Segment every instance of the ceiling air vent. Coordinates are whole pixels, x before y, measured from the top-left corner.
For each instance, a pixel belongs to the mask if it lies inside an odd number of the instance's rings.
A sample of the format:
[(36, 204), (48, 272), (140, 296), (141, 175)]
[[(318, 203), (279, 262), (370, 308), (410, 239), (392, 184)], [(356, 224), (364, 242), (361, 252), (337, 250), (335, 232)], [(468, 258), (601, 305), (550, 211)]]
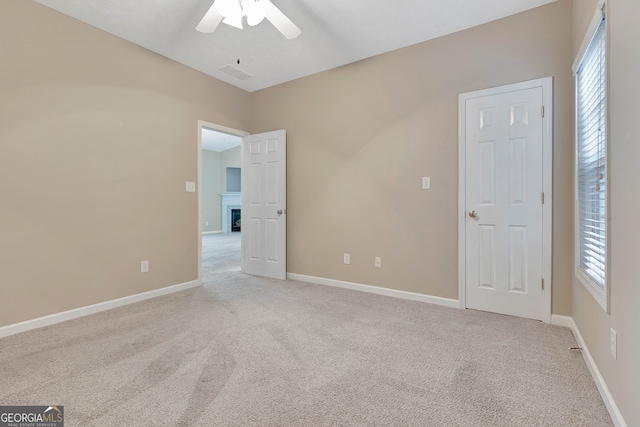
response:
[(228, 65), (221, 67), (219, 70), (227, 74), (240, 80), (246, 80), (252, 78), (253, 76), (237, 68), (232, 65)]

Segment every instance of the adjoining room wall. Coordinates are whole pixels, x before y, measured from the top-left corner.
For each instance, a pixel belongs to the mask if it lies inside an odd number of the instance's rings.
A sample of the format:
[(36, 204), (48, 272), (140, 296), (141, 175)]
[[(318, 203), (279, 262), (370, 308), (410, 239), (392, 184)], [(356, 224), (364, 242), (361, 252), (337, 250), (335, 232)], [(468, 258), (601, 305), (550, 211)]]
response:
[(227, 150), (221, 153), (221, 192), (226, 194), (227, 190), (226, 173), (226, 168), (231, 167), (238, 168), (242, 168), (241, 159), (241, 145)]
[[(457, 220), (458, 182), (458, 94), (548, 76), (554, 77), (554, 216), (553, 313), (568, 316), (571, 312), (572, 242), (572, 151), (571, 0), (563, 0), (464, 31), (253, 93), (251, 129), (253, 133), (285, 128), (287, 132), (288, 272), (384, 287), (454, 299), (458, 298), (458, 249)], [(421, 190), (422, 176), (431, 176), (431, 190)], [(374, 268), (374, 256), (382, 256), (382, 268)], [(343, 265), (344, 252), (351, 253), (351, 265)]]
[[(2, 286), (0, 305), (0, 326), (173, 285), (196, 280), (198, 254), (197, 193), (185, 193), (185, 181), (197, 181), (198, 119), (240, 129), (249, 128), (250, 94), (31, 1), (5, 0), (0, 2), (0, 33), (2, 61), (0, 72), (0, 267)], [(140, 260), (150, 261), (150, 273), (140, 274)]]
[[(640, 333), (640, 289), (638, 277), (638, 261), (640, 257), (640, 223), (637, 216), (640, 211), (640, 198), (638, 194), (640, 147), (638, 139), (640, 132), (640, 105), (637, 100), (640, 95), (640, 58), (638, 17), (640, 17), (640, 3), (636, 0), (610, 0), (607, 18), (609, 45), (608, 139), (609, 243), (608, 284), (610, 288), (610, 315), (605, 312), (581, 283), (574, 276), (572, 316), (627, 425), (640, 426), (640, 409), (638, 405), (640, 394)], [(597, 5), (597, 0), (574, 1), (573, 26), (573, 54), (576, 55)], [(617, 360), (610, 353), (610, 329), (617, 331)]]
[(203, 232), (222, 231), (221, 216), (221, 195), (222, 183), (220, 171), (222, 169), (221, 162), (221, 153), (208, 150), (202, 150), (202, 228)]

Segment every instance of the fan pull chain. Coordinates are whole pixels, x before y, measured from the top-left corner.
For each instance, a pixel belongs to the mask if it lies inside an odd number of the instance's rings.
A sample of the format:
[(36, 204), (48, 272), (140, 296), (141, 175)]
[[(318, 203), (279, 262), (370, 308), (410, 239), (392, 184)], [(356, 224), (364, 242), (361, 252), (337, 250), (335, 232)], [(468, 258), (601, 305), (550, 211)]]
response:
[(240, 29), (237, 30), (238, 38), (238, 56), (237, 63), (239, 66), (240, 62)]

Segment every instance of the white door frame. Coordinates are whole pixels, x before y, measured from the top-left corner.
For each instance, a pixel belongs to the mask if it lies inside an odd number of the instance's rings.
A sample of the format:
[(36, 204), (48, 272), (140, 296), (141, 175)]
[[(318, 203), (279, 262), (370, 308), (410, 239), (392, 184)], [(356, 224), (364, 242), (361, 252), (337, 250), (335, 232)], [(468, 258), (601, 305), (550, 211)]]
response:
[(466, 122), (466, 100), (515, 91), (541, 87), (543, 92), (543, 106), (544, 110), (543, 123), (543, 190), (544, 194), (543, 215), (543, 248), (542, 269), (544, 284), (544, 298), (545, 304), (543, 320), (547, 323), (551, 323), (552, 269), (552, 236), (553, 166), (553, 77), (547, 77), (534, 80), (460, 94), (458, 106), (459, 119), (458, 124), (459, 143), (458, 182), (458, 268), (459, 288), (458, 292), (459, 308), (466, 309), (466, 211), (466, 134), (465, 130)]
[[(198, 224), (198, 272), (197, 279), (199, 284), (202, 284), (202, 199), (202, 132), (203, 128), (212, 130), (232, 135), (242, 137), (249, 135), (249, 133), (247, 132), (208, 122), (202, 120), (198, 120), (198, 139), (197, 162), (197, 176), (198, 212), (197, 218)], [(244, 257), (241, 250), (241, 261), (242, 265), (241, 270), (244, 271)], [(241, 145), (241, 153), (244, 151), (243, 142)], [(243, 154), (241, 154), (241, 165), (242, 163), (242, 158)], [(241, 195), (243, 190), (241, 188)]]

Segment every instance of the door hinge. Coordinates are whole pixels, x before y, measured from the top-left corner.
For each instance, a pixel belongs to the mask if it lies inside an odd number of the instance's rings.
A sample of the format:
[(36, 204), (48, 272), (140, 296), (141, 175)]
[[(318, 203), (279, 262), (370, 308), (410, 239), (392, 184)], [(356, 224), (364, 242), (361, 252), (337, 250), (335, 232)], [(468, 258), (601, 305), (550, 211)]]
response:
[(544, 278), (542, 278), (541, 281), (541, 289), (544, 290)]
[(544, 106), (541, 106), (541, 117), (543, 117), (544, 119), (545, 115), (545, 110)]
[(544, 204), (545, 202), (545, 195), (543, 191), (541, 194), (541, 204)]

